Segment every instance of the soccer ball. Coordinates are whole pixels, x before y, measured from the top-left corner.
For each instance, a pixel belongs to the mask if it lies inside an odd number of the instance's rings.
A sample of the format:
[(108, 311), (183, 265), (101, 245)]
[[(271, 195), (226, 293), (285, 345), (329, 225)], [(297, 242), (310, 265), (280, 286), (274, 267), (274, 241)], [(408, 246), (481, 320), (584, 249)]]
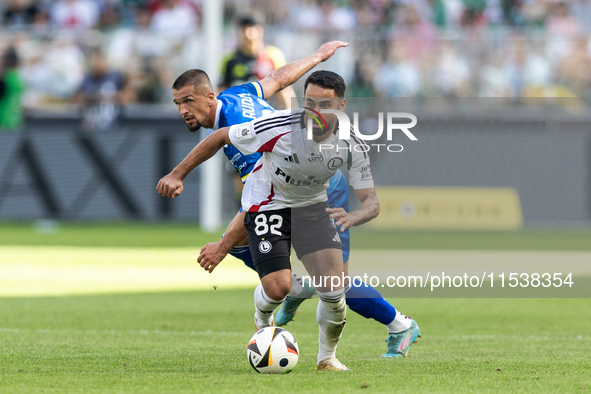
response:
[(299, 353), (298, 345), (292, 334), (284, 329), (277, 327), (267, 327), (256, 332), (249, 342), (247, 348), (247, 356), (251, 365), (257, 372), (267, 374), (276, 374), (289, 373), (296, 365), (298, 361)]

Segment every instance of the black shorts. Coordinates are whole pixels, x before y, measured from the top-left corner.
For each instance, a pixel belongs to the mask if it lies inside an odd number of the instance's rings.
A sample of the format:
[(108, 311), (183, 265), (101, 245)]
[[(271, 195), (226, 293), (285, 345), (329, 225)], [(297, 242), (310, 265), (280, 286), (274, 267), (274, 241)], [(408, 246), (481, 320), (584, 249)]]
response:
[(326, 211), (328, 206), (326, 201), (302, 208), (284, 209), (261, 212), (247, 212), (244, 223), (248, 233), (249, 246), (257, 272), (261, 278), (270, 273), (285, 269), (291, 269), (290, 254), (292, 241), (298, 258), (317, 251), (327, 249), (341, 249), (341, 242), (334, 221)]

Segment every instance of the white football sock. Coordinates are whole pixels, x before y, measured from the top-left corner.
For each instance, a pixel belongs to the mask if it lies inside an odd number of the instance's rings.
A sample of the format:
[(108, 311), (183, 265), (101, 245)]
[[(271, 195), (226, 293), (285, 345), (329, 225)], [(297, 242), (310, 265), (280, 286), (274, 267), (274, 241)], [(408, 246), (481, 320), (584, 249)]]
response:
[(318, 362), (331, 358), (336, 358), (336, 351), (337, 345), (340, 339), (346, 323), (346, 306), (344, 294), (345, 289), (328, 292), (317, 292), (320, 299), (317, 310), (317, 321), (319, 325), (319, 343)]
[(410, 327), (412, 320), (411, 318), (404, 315), (397, 311), (394, 320), (390, 323), (386, 325), (386, 327), (389, 333), (398, 333), (408, 329)]
[(302, 282), (301, 278), (294, 273), (292, 271), (291, 285), (291, 289), (289, 293), (288, 294), (289, 297), (295, 298), (299, 298), (298, 295), (302, 292), (303, 288)]
[(254, 293), (255, 309), (255, 317), (257, 326), (264, 327), (271, 326), (273, 319), (273, 311), (279, 306), (280, 306), (283, 300), (274, 300), (268, 297), (264, 291), (262, 284), (259, 284), (255, 289)]

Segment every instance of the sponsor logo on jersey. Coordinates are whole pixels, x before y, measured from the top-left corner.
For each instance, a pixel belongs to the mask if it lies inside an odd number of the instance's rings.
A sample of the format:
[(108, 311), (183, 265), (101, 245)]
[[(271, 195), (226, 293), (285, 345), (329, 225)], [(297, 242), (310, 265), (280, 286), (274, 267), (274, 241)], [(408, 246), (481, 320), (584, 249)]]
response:
[(259, 251), (262, 253), (269, 253), (271, 250), (272, 249), (272, 245), (269, 241), (265, 240), (259, 243)]
[(324, 160), (323, 156), (315, 154), (312, 151), (310, 158), (309, 156), (308, 161), (313, 162), (322, 162)]
[(368, 164), (367, 166), (363, 166), (361, 169), (361, 180), (367, 180), (372, 179), (372, 173), (371, 175), (370, 165)]
[(327, 182), (330, 178), (326, 179), (318, 179), (314, 176), (310, 176), (304, 180), (292, 178), (291, 176), (286, 174), (282, 169), (278, 167), (274, 173), (279, 176), (284, 177), (285, 182), (289, 183), (290, 185), (299, 186), (318, 186), (323, 184)]
[(231, 159), (230, 157), (230, 162), (234, 165), (237, 160), (243, 155), (239, 152), (238, 154), (237, 152), (234, 156), (233, 155)]

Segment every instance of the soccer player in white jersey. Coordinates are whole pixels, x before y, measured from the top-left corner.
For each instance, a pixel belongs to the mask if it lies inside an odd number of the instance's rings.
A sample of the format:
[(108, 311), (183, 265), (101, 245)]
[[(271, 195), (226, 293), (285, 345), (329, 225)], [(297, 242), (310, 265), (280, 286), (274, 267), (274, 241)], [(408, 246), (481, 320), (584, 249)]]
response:
[[(292, 242), (298, 256), (311, 276), (319, 283), (319, 278), (335, 276), (341, 278), (344, 273), (339, 236), (335, 224), (343, 231), (354, 225), (365, 223), (378, 215), (379, 206), (369, 168), (369, 157), (363, 152), (348, 148), (347, 142), (339, 140), (336, 131), (337, 120), (335, 115), (325, 115), (326, 126), (313, 128), (313, 138), (309, 140), (306, 128), (306, 113), (302, 110), (294, 111), (287, 110), (274, 112), (251, 122), (217, 130), (195, 147), (174, 170), (182, 179), (197, 166), (211, 157), (226, 144), (231, 144), (246, 154), (261, 152), (261, 157), (248, 179), (242, 197), (242, 207), (246, 211), (245, 224), (248, 232), (249, 244), (261, 283), (255, 290), (255, 327), (259, 329), (273, 324), (273, 311), (283, 302), (291, 287), (290, 247)], [(348, 370), (336, 357), (336, 348), (345, 325), (346, 310), (343, 284), (334, 287), (325, 282), (316, 288), (320, 299), (316, 316), (320, 327), (318, 365), (318, 370)], [(326, 190), (328, 182), (339, 166), (349, 166), (350, 181), (361, 203), (358, 209), (347, 213), (342, 209), (328, 209)], [(170, 197), (178, 191), (162, 180), (157, 187), (160, 194)], [(339, 109), (344, 110), (347, 101), (341, 97), (333, 97)], [(293, 154), (314, 160), (288, 161)], [(333, 149), (320, 149), (320, 144), (324, 146), (333, 145)]]

